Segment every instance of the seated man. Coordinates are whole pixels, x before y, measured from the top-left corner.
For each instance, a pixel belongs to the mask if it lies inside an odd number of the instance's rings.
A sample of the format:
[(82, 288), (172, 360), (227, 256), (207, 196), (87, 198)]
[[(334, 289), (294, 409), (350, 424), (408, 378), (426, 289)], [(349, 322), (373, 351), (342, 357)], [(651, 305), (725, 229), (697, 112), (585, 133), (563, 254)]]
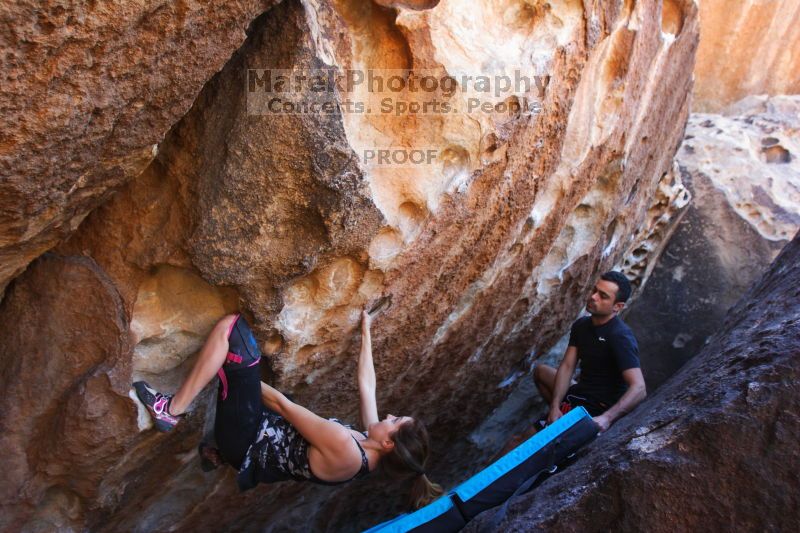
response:
[[(574, 407), (583, 406), (597, 423), (600, 432), (606, 431), (615, 421), (629, 412), (645, 398), (646, 394), (644, 379), (640, 367), (637, 342), (630, 329), (617, 315), (623, 308), (631, 292), (631, 286), (626, 277), (619, 272), (612, 271), (603, 274), (594, 287), (587, 301), (586, 308), (590, 316), (579, 318), (571, 327), (569, 344), (564, 357), (557, 370), (546, 365), (537, 365), (534, 371), (534, 381), (541, 395), (549, 406), (548, 415), (522, 434), (514, 435), (494, 458), (500, 457), (534, 434), (546, 424), (550, 424)], [(579, 359), (581, 363), (581, 371), (578, 383), (574, 385), (572, 379)]]
[[(646, 396), (645, 382), (640, 367), (637, 342), (631, 330), (617, 315), (623, 309), (631, 291), (630, 283), (621, 272), (611, 271), (602, 275), (595, 285), (587, 301), (586, 308), (590, 316), (578, 318), (571, 327), (569, 344), (564, 357), (557, 370), (545, 365), (538, 365), (534, 372), (534, 381), (541, 395), (549, 405), (547, 424), (552, 423), (573, 407), (584, 406), (599, 427), (600, 432), (607, 430), (614, 422), (634, 409)], [(578, 384), (570, 385), (578, 360), (582, 363)]]

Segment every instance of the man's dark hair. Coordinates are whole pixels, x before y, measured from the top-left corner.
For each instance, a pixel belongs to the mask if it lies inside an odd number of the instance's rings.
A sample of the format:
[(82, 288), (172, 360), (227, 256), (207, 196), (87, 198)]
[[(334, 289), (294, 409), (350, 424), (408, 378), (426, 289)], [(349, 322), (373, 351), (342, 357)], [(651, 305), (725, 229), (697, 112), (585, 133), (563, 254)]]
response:
[(626, 276), (620, 272), (616, 271), (609, 271), (601, 275), (601, 279), (603, 280), (612, 282), (616, 284), (618, 288), (614, 303), (621, 302), (626, 302), (630, 296), (632, 291), (632, 288), (630, 283)]

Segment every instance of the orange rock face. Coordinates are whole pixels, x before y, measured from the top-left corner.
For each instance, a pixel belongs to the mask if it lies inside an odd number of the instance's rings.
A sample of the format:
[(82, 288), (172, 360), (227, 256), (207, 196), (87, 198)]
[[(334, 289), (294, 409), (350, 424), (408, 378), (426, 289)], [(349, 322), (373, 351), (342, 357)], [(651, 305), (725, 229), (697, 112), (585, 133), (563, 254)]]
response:
[(723, 0), (702, 0), (700, 4), (701, 39), (696, 61), (693, 111), (715, 113), (749, 95), (765, 94), (774, 95), (800, 93), (800, 35), (796, 30), (800, 20), (800, 7), (795, 0), (778, 0), (767, 2), (756, 0), (745, 0), (734, 2)]
[[(532, 361), (562, 333), (597, 274), (621, 263), (647, 225), (659, 223), (658, 209), (670, 210), (669, 173), (686, 124), (697, 31), (695, 2), (656, 2), (393, 2), (392, 9), (366, 2), (310, 0), (280, 4), (253, 22), (247, 41), (205, 87), (187, 114), (171, 129), (148, 168), (90, 215), (56, 254), (36, 261), (7, 291), (0, 327), (23, 318), (32, 332), (36, 318), (27, 307), (44, 279), (71, 283), (66, 271), (73, 261), (87, 261), (119, 295), (114, 310), (127, 344), (104, 338), (78, 351), (95, 361), (61, 376), (70, 392), (93, 380), (112, 384), (95, 390), (119, 424), (107, 425), (104, 418), (67, 410), (63, 419), (90, 432), (96, 424), (105, 438), (84, 476), (103, 488), (100, 492), (71, 490), (61, 455), (43, 454), (33, 470), (23, 452), (38, 422), (15, 414), (4, 438), (14, 440), (14, 490), (25, 493), (22, 504), (3, 507), (4, 525), (47, 524), (113, 530), (313, 528), (334, 530), (355, 529), (397, 509), (401, 486), (376, 478), (336, 490), (306, 485), (260, 487), (240, 496), (229, 471), (202, 475), (191, 451), (213, 421), (213, 384), (194, 404), (187, 420), (173, 434), (156, 435), (127, 396), (126, 383), (143, 376), (161, 388), (174, 389), (193, 361), (194, 352), (215, 319), (237, 308), (249, 316), (272, 371), (265, 378), (320, 414), (356, 420), (356, 327), (360, 310), (382, 295), (391, 295), (391, 306), (374, 322), (373, 337), (381, 409), (418, 416), (427, 422), (435, 443), (431, 476), (446, 483), (460, 479), (475, 453), (463, 439), (507, 394), (508, 377), (529, 368)], [(338, 93), (334, 112), (298, 114), (256, 111), (249, 83), (252, 70), (279, 69), (292, 72), (327, 68), (377, 73), (410, 70), (461, 80), (453, 93), (422, 92), (402, 94), (405, 104), (450, 103), (452, 113), (359, 112), (346, 109), (346, 98), (380, 107), (384, 95), (361, 87)], [(73, 290), (48, 290), (60, 320), (39, 342), (56, 342), (63, 331), (86, 330), (112, 308), (94, 303), (105, 284), (96, 285), (78, 307)], [(517, 69), (538, 75), (539, 82), (486, 95), (463, 76), (510, 74)], [(437, 157), (422, 164), (384, 164), (371, 158), (371, 151), (432, 151)], [(37, 401), (39, 412), (53, 413), (69, 394), (58, 389)], [(35, 378), (40, 358), (15, 362), (15, 374)], [(31, 334), (3, 347), (5, 355), (34, 344)], [(0, 402), (19, 402), (24, 390), (10, 387)], [(56, 426), (52, 442), (72, 433)], [(489, 110), (468, 110), (473, 98)], [(519, 103), (537, 102), (535, 112)]]
[(248, 0), (205, 6), (191, 4), (115, 2), (39, 5), (33, 2), (7, 2), (0, 6), (0, 16), (4, 29), (0, 41), (0, 69), (4, 73), (0, 94), (0, 201), (4, 207), (0, 219), (0, 292), (33, 259), (73, 232), (90, 211), (105, 202), (117, 188), (142, 172), (152, 160), (167, 130), (186, 112), (202, 86), (243, 42), (246, 28), (252, 18), (275, 2), (267, 0)]

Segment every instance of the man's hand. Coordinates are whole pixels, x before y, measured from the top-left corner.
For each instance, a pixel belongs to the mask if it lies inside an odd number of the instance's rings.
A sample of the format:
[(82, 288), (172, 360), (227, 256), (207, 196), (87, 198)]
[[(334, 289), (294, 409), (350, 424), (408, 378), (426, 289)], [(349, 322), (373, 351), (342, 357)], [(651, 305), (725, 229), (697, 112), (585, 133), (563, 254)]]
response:
[(603, 432), (607, 431), (611, 424), (610, 419), (604, 414), (593, 418), (593, 420), (599, 429), (599, 433), (603, 433)]
[(598, 426), (600, 434), (607, 430), (614, 422), (634, 409), (646, 396), (646, 388), (643, 376), (640, 368), (632, 368), (627, 370), (623, 371), (623, 379), (627, 382), (628, 388), (618, 402), (599, 416), (592, 418)]
[(560, 409), (561, 408), (551, 408), (548, 414), (547, 421), (547, 425), (551, 424), (563, 416), (563, 414)]

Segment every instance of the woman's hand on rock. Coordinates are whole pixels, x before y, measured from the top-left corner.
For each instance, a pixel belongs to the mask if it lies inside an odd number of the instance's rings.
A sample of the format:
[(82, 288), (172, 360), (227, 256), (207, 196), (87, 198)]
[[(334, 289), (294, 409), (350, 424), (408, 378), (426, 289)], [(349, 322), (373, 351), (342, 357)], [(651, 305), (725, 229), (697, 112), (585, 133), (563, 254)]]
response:
[(366, 310), (362, 310), (361, 317), (361, 322), (362, 332), (368, 332), (371, 326), (372, 318)]

